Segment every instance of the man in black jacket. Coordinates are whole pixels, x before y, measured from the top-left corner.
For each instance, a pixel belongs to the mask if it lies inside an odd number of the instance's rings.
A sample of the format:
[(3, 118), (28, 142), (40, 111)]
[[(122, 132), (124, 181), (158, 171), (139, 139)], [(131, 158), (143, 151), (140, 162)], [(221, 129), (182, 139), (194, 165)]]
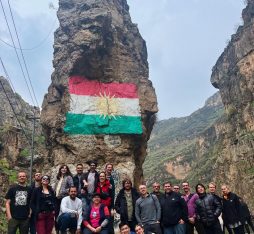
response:
[(220, 216), (222, 209), (221, 203), (218, 201), (216, 197), (210, 194), (206, 194), (205, 187), (203, 184), (197, 184), (196, 187), (196, 191), (199, 197), (200, 198), (195, 201), (196, 207), (196, 212), (197, 218), (203, 225), (205, 232), (205, 234), (222, 234), (222, 231), (218, 218)]
[(185, 201), (181, 196), (179, 193), (177, 193), (172, 190), (172, 186), (170, 182), (166, 182), (165, 184), (164, 182), (164, 188), (165, 194), (160, 198), (161, 210), (162, 211), (161, 216), (161, 223), (163, 227), (164, 234), (185, 234), (185, 228), (186, 230), (185, 224), (188, 220), (188, 210), (187, 205)]
[(84, 186), (84, 184), (82, 180), (83, 172), (83, 164), (79, 163), (76, 166), (76, 170), (77, 174), (73, 177), (73, 181), (74, 185), (77, 189), (78, 192), (77, 197), (80, 198), (81, 198), (81, 192)]
[(122, 223), (127, 223), (130, 228), (131, 232), (135, 232), (135, 227), (137, 223), (135, 216), (135, 205), (136, 201), (139, 197), (139, 195), (136, 189), (132, 187), (132, 183), (130, 179), (124, 179), (122, 183), (123, 188), (120, 190), (117, 196), (115, 203), (115, 208), (116, 212), (120, 214), (120, 219)]

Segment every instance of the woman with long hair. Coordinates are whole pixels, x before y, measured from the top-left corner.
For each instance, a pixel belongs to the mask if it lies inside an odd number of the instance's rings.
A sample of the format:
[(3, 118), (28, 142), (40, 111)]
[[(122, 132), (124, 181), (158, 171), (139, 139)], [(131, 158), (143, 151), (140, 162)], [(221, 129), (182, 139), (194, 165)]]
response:
[[(69, 188), (72, 186), (74, 186), (73, 181), (72, 175), (67, 165), (61, 165), (58, 171), (57, 177), (57, 181), (55, 185), (55, 187), (56, 205), (55, 214), (56, 220), (58, 216), (60, 211), (60, 207), (62, 199), (63, 198), (68, 195)], [(56, 229), (58, 232), (58, 227), (56, 222)]]
[(32, 195), (31, 202), (31, 208), (33, 209), (35, 216), (36, 224), (36, 228), (37, 234), (51, 234), (54, 225), (55, 205), (55, 195), (53, 190), (51, 186), (49, 185), (50, 181), (50, 177), (46, 175), (43, 175), (41, 179), (41, 183), (40, 187), (35, 188)]

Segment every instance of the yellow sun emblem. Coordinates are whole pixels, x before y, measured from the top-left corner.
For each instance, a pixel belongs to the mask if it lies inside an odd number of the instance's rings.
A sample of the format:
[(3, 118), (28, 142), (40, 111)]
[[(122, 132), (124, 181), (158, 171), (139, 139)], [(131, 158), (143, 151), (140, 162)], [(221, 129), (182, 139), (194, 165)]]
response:
[(104, 94), (100, 93), (99, 99), (98, 100), (96, 104), (97, 107), (99, 111), (100, 115), (100, 117), (102, 117), (105, 119), (107, 116), (110, 120), (112, 118), (116, 119), (116, 115), (118, 114), (119, 110), (119, 105), (118, 101), (113, 94), (113, 96), (110, 96), (110, 94), (107, 95), (104, 91)]

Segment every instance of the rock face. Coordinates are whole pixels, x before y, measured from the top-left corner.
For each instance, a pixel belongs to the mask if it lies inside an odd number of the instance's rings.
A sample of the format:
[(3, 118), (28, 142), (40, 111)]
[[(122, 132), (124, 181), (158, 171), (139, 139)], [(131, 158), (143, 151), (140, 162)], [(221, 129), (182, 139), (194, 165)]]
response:
[(244, 22), (243, 26), (239, 27), (235, 35), (232, 36), (231, 40), (214, 67), (211, 79), (212, 84), (219, 89), (226, 112), (227, 116), (227, 121), (223, 128), (218, 129), (218, 135), (221, 139), (221, 149), (219, 153), (214, 167), (216, 179), (230, 184), (234, 190), (247, 200), (253, 211), (254, 205), (253, 194), (254, 190), (253, 186), (254, 182), (254, 46), (253, 42), (254, 38), (254, 0), (248, 0), (247, 7), (243, 10), (242, 15)]
[[(162, 183), (169, 180), (173, 183), (178, 183), (182, 180), (187, 179), (194, 185), (201, 178), (201, 174), (207, 171), (207, 169), (212, 165), (206, 163), (210, 161), (207, 151), (215, 142), (204, 139), (208, 136), (214, 139), (215, 130), (214, 129), (215, 124), (223, 115), (223, 105), (218, 91), (205, 102), (204, 106), (189, 116), (178, 118), (173, 118), (157, 122), (152, 132), (148, 146), (149, 152), (144, 164), (145, 177), (150, 185), (155, 181), (158, 181)], [(206, 181), (211, 178), (212, 174), (210, 173), (205, 173), (210, 178), (206, 178)]]
[[(54, 55), (53, 63), (55, 70), (52, 76), (52, 82), (44, 99), (41, 118), (45, 134), (48, 151), (47, 159), (50, 165), (55, 167), (63, 162), (72, 165), (78, 162), (85, 162), (91, 159), (97, 160), (100, 165), (110, 162), (114, 164), (117, 171), (122, 172), (133, 178), (136, 184), (142, 180), (143, 176), (142, 165), (146, 155), (147, 142), (155, 120), (155, 114), (158, 110), (156, 96), (152, 84), (148, 79), (148, 73), (147, 52), (145, 42), (140, 36), (137, 26), (131, 22), (126, 0), (87, 1), (77, 0), (60, 0), (58, 14), (60, 25), (59, 29), (55, 32)], [(139, 114), (141, 118), (141, 131), (129, 133), (122, 132), (118, 133), (112, 132), (100, 134), (100, 131), (93, 131), (84, 133), (88, 128), (83, 127), (83, 134), (73, 134), (65, 131), (68, 117), (65, 113), (73, 111), (73, 99), (70, 83), (73, 78), (75, 84), (85, 82), (90, 84), (97, 83), (99, 87), (105, 87), (124, 84), (129, 84), (136, 90)], [(110, 93), (97, 93), (96, 98), (103, 97), (107, 104), (101, 106), (107, 109), (99, 117), (108, 120), (101, 127), (98, 123), (95, 128), (99, 130), (110, 125), (114, 118), (108, 118), (111, 113), (117, 114), (119, 110), (110, 104), (111, 98), (116, 97)], [(89, 104), (80, 105), (75, 109), (80, 109), (86, 114), (84, 110)], [(107, 89), (115, 92), (115, 87)], [(94, 109), (88, 108), (90, 114)], [(127, 104), (123, 101), (123, 108)]]

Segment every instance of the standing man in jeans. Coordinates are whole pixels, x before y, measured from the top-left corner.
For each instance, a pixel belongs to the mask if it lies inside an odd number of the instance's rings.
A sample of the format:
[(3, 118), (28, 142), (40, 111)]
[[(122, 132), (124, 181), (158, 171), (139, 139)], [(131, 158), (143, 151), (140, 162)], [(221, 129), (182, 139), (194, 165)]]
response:
[(146, 185), (141, 185), (140, 184), (139, 189), (141, 196), (136, 202), (135, 209), (135, 215), (138, 223), (144, 227), (145, 233), (146, 234), (153, 232), (151, 233), (161, 234), (160, 222), (161, 214), (161, 209), (160, 204), (156, 196), (157, 195), (150, 194), (147, 192), (147, 188)]
[(18, 173), (18, 184), (11, 187), (8, 191), (5, 197), (6, 201), (6, 214), (8, 222), (8, 234), (16, 234), (17, 229), (19, 229), (20, 234), (28, 234), (29, 229), (30, 207), (31, 192), (31, 188), (26, 185), (27, 179), (27, 173), (22, 171)]

